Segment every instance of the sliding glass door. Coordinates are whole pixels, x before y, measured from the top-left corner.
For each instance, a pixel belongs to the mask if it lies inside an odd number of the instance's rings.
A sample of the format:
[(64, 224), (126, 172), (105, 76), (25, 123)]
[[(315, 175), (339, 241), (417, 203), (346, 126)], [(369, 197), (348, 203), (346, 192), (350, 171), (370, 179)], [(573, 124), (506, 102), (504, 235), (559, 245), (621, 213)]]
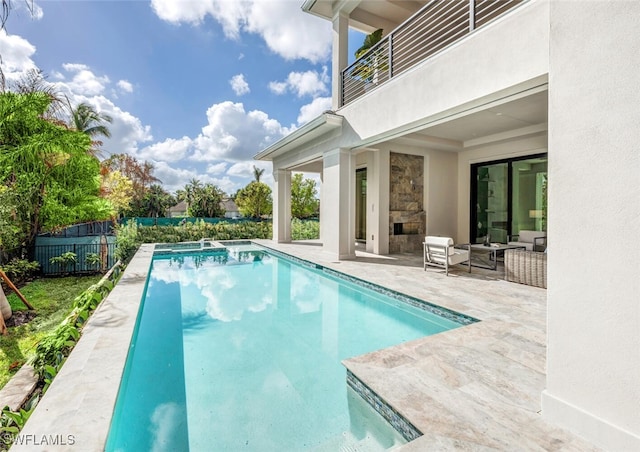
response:
[(503, 160), (471, 165), (471, 216), (470, 239), (472, 243), (482, 243), (488, 234), (491, 242), (506, 243), (510, 236), (518, 234), (522, 230), (546, 230), (547, 214), (546, 202), (547, 182), (547, 154), (542, 154), (523, 158)]

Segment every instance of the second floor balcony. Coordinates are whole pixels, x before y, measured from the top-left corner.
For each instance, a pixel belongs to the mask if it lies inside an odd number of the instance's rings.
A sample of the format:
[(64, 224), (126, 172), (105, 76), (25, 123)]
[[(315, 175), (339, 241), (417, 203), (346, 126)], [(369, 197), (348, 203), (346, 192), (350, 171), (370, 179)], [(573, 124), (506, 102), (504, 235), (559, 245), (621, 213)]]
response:
[(355, 100), (365, 93), (377, 87), (438, 53), (526, 1), (527, 0), (431, 0), (392, 31), (384, 36), (379, 42), (341, 72), (339, 99), (339, 106), (341, 107)]

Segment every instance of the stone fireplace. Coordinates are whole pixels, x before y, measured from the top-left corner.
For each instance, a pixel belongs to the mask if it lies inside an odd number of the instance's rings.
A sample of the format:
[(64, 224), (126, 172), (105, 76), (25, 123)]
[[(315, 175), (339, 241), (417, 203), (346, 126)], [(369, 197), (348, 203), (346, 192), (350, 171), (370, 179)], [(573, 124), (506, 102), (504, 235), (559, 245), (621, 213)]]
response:
[(389, 253), (413, 253), (421, 251), (421, 244), (424, 238), (426, 225), (426, 215), (423, 206), (424, 157), (420, 156), (396, 153), (391, 152), (390, 157), (389, 237)]

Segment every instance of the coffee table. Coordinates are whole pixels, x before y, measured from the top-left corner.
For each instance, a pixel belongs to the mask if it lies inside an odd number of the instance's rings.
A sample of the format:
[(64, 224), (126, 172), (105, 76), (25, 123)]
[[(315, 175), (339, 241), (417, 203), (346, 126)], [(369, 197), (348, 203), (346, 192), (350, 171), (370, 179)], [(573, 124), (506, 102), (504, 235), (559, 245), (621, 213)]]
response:
[[(486, 246), (482, 244), (471, 244), (470, 246), (471, 261), (471, 265), (476, 267), (489, 269), (493, 270), (497, 270), (498, 257), (504, 257), (504, 251), (510, 249), (526, 249), (526, 246), (517, 245), (497, 244), (493, 244), (489, 246)], [(483, 259), (481, 256), (488, 256), (488, 260)], [(476, 259), (474, 264), (474, 258)]]

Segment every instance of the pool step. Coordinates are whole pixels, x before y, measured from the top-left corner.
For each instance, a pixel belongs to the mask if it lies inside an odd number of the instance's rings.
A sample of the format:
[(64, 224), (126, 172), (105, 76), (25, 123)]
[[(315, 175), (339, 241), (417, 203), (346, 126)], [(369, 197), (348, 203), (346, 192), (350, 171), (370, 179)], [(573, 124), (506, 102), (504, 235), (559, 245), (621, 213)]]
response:
[(197, 241), (174, 243), (160, 243), (155, 245), (154, 250), (154, 254), (190, 253), (195, 251), (212, 252), (219, 252), (226, 251), (226, 246), (210, 238), (204, 238)]

